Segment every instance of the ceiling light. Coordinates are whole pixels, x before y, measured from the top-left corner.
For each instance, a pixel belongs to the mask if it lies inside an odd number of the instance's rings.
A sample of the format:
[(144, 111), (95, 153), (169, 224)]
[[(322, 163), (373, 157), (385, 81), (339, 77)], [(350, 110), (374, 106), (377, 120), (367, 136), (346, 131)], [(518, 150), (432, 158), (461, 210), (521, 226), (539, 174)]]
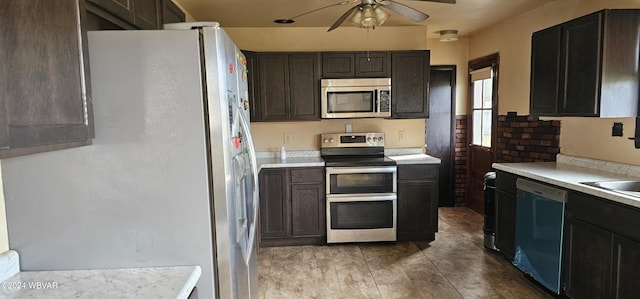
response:
[(349, 20), (362, 28), (374, 28), (380, 26), (389, 18), (389, 14), (387, 13), (381, 8), (377, 6), (365, 5), (360, 8), (356, 10)]
[(290, 24), (295, 22), (294, 20), (290, 19), (278, 19), (274, 20), (275, 23), (282, 24)]
[(438, 33), (440, 33), (440, 41), (443, 42), (450, 42), (459, 40), (457, 35), (458, 31), (456, 30), (442, 30)]

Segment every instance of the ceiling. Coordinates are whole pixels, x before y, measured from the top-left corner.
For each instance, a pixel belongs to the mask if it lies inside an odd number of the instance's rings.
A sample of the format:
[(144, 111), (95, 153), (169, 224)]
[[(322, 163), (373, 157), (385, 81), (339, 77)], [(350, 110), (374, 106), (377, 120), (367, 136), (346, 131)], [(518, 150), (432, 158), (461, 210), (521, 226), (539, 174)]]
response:
[[(290, 24), (277, 24), (272, 21), (276, 19), (287, 19), (315, 9), (342, 2), (341, 0), (173, 0), (179, 3), (198, 21), (217, 21), (224, 27), (324, 27), (328, 28), (345, 12), (355, 4), (339, 5), (326, 8), (294, 19), (296, 23)], [(424, 12), (430, 16), (426, 21), (416, 23), (407, 18), (392, 12), (390, 17), (382, 26), (426, 26), (429, 33), (428, 38), (437, 38), (440, 30), (458, 29), (460, 36), (467, 36), (479, 30), (550, 2), (564, 0), (457, 0), (457, 4), (451, 4), (413, 0), (396, 0), (396, 1)], [(346, 20), (342, 26), (354, 26)]]

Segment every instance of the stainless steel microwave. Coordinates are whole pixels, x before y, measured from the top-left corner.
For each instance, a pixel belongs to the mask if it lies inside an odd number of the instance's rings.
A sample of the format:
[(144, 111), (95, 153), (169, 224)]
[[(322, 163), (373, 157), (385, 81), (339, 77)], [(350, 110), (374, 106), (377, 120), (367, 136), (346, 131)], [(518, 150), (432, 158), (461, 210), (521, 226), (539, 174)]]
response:
[(352, 79), (321, 79), (322, 118), (361, 118), (374, 117), (387, 118), (391, 117), (391, 78), (356, 78)]

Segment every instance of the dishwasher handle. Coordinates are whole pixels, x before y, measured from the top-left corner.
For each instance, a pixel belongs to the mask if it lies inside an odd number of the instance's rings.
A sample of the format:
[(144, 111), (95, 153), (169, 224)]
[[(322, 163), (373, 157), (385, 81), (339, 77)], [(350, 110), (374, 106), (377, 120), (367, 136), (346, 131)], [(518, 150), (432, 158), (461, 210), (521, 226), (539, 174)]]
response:
[(532, 193), (548, 199), (564, 203), (566, 203), (568, 198), (568, 191), (563, 189), (557, 188), (540, 183), (529, 180), (518, 178), (516, 181), (517, 190), (521, 190), (523, 191)]

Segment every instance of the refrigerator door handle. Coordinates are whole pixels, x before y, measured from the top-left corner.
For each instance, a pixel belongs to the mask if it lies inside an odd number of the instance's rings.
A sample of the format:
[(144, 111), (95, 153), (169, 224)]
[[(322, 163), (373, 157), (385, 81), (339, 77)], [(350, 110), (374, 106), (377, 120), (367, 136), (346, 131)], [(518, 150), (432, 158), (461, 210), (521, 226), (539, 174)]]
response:
[(249, 263), (248, 262), (253, 252), (255, 246), (257, 230), (257, 224), (259, 204), (258, 187), (259, 189), (258, 180), (258, 171), (256, 157), (256, 153), (251, 134), (249, 130), (249, 125), (244, 114), (244, 112), (239, 106), (238, 110), (242, 127), (244, 131), (244, 135), (246, 138), (249, 151), (249, 157), (253, 176), (253, 180), (254, 184), (252, 198), (253, 196), (253, 221), (249, 229), (249, 237), (248, 250), (245, 257), (245, 262)]

